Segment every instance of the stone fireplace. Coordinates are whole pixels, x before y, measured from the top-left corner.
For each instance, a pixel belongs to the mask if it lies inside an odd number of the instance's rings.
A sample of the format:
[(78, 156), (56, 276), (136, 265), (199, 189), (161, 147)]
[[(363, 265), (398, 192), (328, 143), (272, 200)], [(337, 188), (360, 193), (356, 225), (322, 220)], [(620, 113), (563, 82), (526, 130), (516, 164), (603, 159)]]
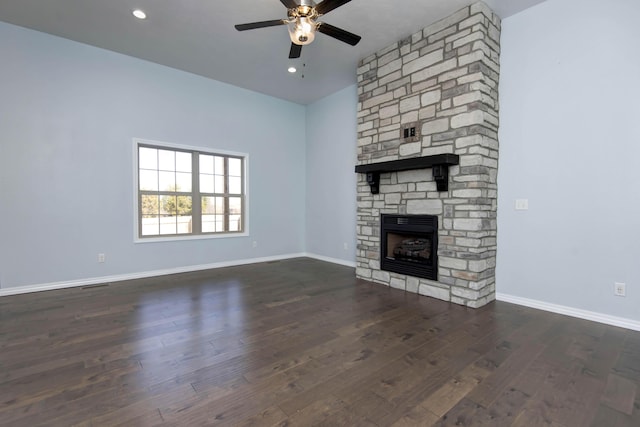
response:
[[(359, 278), (471, 307), (479, 307), (495, 299), (495, 278), (498, 141), (498, 99), (500, 20), (484, 3), (480, 2), (467, 7), (411, 36), (361, 61), (358, 70), (358, 161), (357, 262), (356, 273)], [(429, 217), (436, 226), (433, 239), (426, 233), (397, 229), (390, 234), (384, 230), (384, 222), (394, 223)], [(422, 274), (410, 268), (420, 263), (433, 265), (433, 275)], [(389, 261), (398, 261), (400, 267), (387, 268)]]

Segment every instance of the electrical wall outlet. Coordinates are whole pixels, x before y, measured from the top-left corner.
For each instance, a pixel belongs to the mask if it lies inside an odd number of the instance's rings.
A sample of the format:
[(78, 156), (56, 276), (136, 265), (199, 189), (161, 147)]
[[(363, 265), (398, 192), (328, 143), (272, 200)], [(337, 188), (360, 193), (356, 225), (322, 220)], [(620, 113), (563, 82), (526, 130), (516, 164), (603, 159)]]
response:
[(516, 199), (515, 202), (515, 209), (518, 210), (528, 210), (528, 199)]
[(258, 243), (257, 241), (253, 241), (252, 243), (252, 247), (255, 248), (257, 248), (258, 244)]
[(98, 256), (98, 262), (100, 263), (104, 263), (105, 261), (105, 254), (103, 253), (99, 253)]
[(344, 250), (348, 250), (348, 245), (345, 241), (343, 244), (343, 248)]
[(626, 284), (624, 283), (617, 283), (617, 281), (614, 285), (614, 294), (617, 296), (625, 297), (626, 295)]

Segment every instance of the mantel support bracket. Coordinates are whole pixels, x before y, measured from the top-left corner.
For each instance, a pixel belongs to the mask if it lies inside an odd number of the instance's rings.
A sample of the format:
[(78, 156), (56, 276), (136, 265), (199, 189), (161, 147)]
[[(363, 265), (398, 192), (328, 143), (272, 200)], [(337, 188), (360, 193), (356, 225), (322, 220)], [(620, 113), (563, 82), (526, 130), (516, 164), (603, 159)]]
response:
[(379, 194), (379, 188), (380, 172), (370, 172), (366, 173), (366, 180), (369, 185), (371, 189), (371, 193), (374, 194)]
[(437, 186), (437, 191), (448, 191), (448, 187), (449, 175), (448, 173), (449, 169), (449, 165), (439, 164), (433, 166), (432, 170), (432, 174)]

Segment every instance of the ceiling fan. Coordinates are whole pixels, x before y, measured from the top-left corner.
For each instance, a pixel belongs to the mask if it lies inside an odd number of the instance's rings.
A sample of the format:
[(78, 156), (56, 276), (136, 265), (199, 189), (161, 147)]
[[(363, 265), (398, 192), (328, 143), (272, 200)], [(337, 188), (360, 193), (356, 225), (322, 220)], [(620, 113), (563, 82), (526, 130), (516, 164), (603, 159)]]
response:
[(290, 50), (289, 58), (300, 58), (302, 46), (309, 44), (314, 40), (316, 31), (320, 32), (341, 41), (354, 46), (361, 40), (361, 37), (342, 29), (323, 22), (317, 22), (317, 19), (329, 12), (347, 3), (352, 0), (325, 0), (316, 5), (312, 0), (301, 0), (299, 5), (293, 0), (280, 0), (283, 5), (288, 8), (287, 15), (287, 19), (281, 19), (234, 25), (238, 31), (242, 31), (281, 25), (288, 25), (289, 33), (292, 42)]

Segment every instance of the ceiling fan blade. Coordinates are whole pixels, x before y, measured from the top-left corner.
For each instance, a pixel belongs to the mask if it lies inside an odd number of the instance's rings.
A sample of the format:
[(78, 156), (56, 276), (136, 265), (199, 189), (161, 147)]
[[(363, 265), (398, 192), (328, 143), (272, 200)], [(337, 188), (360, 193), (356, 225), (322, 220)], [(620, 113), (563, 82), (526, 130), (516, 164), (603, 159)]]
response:
[(299, 58), (301, 54), (302, 46), (294, 43), (291, 43), (291, 45), (289, 57), (291, 59)]
[(299, 5), (293, 0), (280, 0), (283, 5), (288, 9), (296, 8)]
[(319, 23), (318, 31), (348, 44), (355, 46), (361, 39), (361, 37), (355, 34), (349, 32), (340, 28), (336, 27), (326, 23)]
[(322, 3), (318, 4), (315, 8), (318, 13), (322, 15), (327, 13), (351, 1), (352, 0), (324, 0)]
[(287, 20), (280, 19), (276, 20), (263, 21), (236, 25), (235, 24), (235, 28), (239, 31), (243, 31), (255, 29), (262, 28), (287, 24)]

